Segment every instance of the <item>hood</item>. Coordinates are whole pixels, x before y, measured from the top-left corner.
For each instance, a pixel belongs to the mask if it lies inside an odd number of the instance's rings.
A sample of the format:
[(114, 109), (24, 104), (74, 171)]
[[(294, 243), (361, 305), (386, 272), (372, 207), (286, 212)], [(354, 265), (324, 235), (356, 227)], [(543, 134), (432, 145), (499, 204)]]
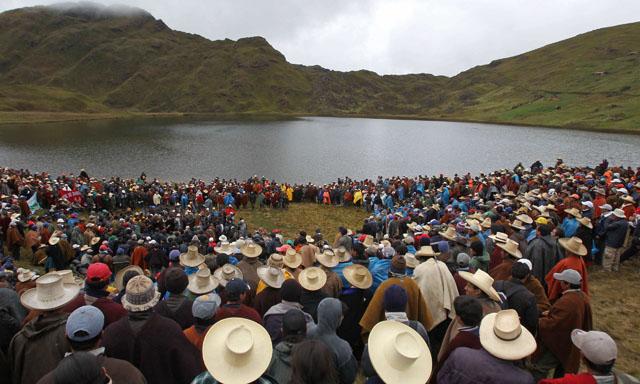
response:
[(331, 298), (325, 298), (320, 303), (317, 310), (318, 326), (320, 332), (335, 331), (339, 327), (342, 317), (342, 304), (339, 299)]
[(64, 327), (68, 314), (64, 313), (59, 313), (57, 314), (52, 314), (45, 317), (41, 315), (34, 320), (28, 323), (23, 329), (23, 333), (26, 338), (30, 339), (49, 332), (59, 327)]
[(288, 342), (283, 341), (279, 343), (275, 346), (274, 351), (275, 357), (286, 365), (291, 367), (291, 353), (293, 348), (295, 344)]
[(545, 236), (541, 237), (542, 241), (543, 241), (547, 244), (546, 245), (551, 247), (555, 245), (556, 240), (550, 235)]

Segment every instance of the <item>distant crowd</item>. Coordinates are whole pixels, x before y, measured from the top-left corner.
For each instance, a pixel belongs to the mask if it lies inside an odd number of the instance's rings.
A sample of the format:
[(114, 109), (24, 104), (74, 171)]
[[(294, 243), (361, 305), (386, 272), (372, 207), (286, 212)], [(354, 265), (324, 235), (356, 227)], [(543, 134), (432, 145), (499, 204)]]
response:
[[(593, 328), (589, 272), (616, 274), (622, 264), (640, 252), (640, 168), (611, 167), (606, 160), (594, 167), (570, 167), (559, 160), (546, 168), (541, 162), (478, 175), (395, 177), (357, 181), (347, 178), (323, 185), (282, 183), (262, 178), (171, 183), (148, 179), (144, 173), (137, 179), (95, 178), (86, 173), (58, 176), (0, 167), (0, 364), (0, 383), (352, 383), (358, 380), (371, 383), (639, 383), (637, 379), (616, 369), (617, 345), (611, 335)], [(284, 209), (299, 202), (351, 206), (367, 215), (360, 228), (322, 228), (287, 238), (276, 228), (253, 228), (236, 213), (241, 209)]]

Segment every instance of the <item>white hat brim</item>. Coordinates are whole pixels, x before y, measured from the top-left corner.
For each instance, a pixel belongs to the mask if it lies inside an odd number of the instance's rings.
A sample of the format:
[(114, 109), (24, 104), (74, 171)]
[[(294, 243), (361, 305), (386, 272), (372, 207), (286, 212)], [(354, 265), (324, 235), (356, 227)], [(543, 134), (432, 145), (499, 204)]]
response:
[(500, 296), (497, 292), (492, 286), (488, 287), (483, 287), (481, 283), (475, 279), (474, 274), (466, 271), (459, 271), (458, 274), (466, 281), (471, 283), (486, 294), (493, 300), (497, 302), (501, 302)]
[(513, 361), (522, 359), (532, 354), (536, 349), (537, 345), (534, 337), (526, 328), (521, 325), (521, 333), (516, 339), (510, 340), (504, 340), (500, 338), (495, 334), (494, 329), (495, 320), (497, 313), (490, 313), (485, 316), (481, 323), (479, 331), (481, 344), (484, 349), (493, 356), (505, 360)]
[(22, 305), (31, 310), (44, 311), (49, 311), (61, 308), (70, 302), (79, 294), (80, 286), (76, 284), (63, 284), (64, 295), (58, 299), (45, 302), (39, 301), (37, 297), (37, 288), (31, 288), (23, 293), (20, 298)]

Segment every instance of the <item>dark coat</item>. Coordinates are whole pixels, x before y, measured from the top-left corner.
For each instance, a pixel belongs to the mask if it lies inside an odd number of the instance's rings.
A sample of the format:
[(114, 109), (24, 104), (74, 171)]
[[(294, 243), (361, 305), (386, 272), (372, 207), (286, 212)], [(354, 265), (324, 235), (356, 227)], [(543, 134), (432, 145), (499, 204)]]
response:
[(121, 304), (115, 302), (109, 298), (105, 297), (96, 298), (91, 296), (86, 296), (89, 300), (85, 300), (85, 294), (81, 293), (63, 308), (64, 312), (69, 313), (69, 314), (79, 307), (86, 305), (92, 305), (99, 309), (103, 314), (105, 318), (104, 326), (105, 328), (112, 323), (127, 315), (127, 311), (123, 308)]
[(185, 297), (179, 296), (171, 296), (166, 300), (162, 300), (154, 307), (154, 311), (162, 316), (173, 320), (180, 325), (181, 329), (186, 329), (190, 327), (194, 324), (194, 320), (192, 312), (193, 301)]
[(317, 308), (319, 304), (327, 295), (320, 290), (316, 291), (311, 291), (304, 289), (303, 290), (300, 301), (303, 307), (302, 310), (307, 313), (311, 315), (314, 321), (317, 321)]
[(12, 340), (8, 352), (12, 374), (12, 383), (17, 384), (34, 384), (41, 378), (56, 367), (59, 362), (70, 349), (68, 342), (65, 336), (65, 326), (68, 315), (64, 313), (53, 313), (46, 316), (41, 315), (30, 321)]
[(361, 329), (359, 322), (363, 315), (371, 298), (371, 294), (369, 290), (364, 290), (356, 288), (352, 288), (343, 290), (340, 299), (343, 304), (347, 306), (347, 310), (344, 314), (344, 317), (337, 331), (338, 336), (348, 342), (352, 347), (355, 356), (358, 360), (362, 353), (364, 346), (361, 335)]
[(535, 295), (526, 288), (521, 281), (514, 279), (507, 281), (498, 281), (494, 283), (494, 287), (498, 292), (503, 292), (507, 299), (508, 307), (517, 311), (522, 325), (526, 327), (531, 333), (535, 335), (537, 330), (539, 312), (538, 314), (537, 303)]
[(253, 307), (258, 313), (263, 319), (265, 314), (272, 306), (273, 306), (281, 302), (280, 289), (274, 288), (268, 286), (255, 296), (253, 303)]
[(190, 383), (192, 379), (204, 370), (200, 358), (200, 352), (187, 339), (177, 323), (154, 312), (136, 334), (130, 323), (129, 317), (122, 318), (105, 329), (102, 343), (108, 356), (128, 361), (140, 369), (149, 383), (168, 384)]
[(538, 279), (544, 285), (546, 275), (556, 263), (557, 245), (556, 241), (549, 235), (544, 237), (537, 237), (529, 243), (525, 252), (524, 257), (532, 262), (532, 275)]
[[(109, 376), (112, 380), (113, 384), (147, 384), (146, 380), (140, 371), (130, 363), (123, 360), (106, 357), (102, 354), (97, 357), (98, 359), (99, 365), (105, 368)], [(52, 371), (39, 380), (37, 384), (55, 384), (55, 383)]]

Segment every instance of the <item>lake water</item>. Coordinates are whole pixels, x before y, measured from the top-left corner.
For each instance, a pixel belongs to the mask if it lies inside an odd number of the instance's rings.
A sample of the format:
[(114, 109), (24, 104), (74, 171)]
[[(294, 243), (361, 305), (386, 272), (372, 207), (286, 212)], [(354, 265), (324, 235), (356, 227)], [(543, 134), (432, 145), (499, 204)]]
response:
[(106, 177), (110, 176), (137, 177), (143, 170), (150, 178), (157, 177), (163, 180), (186, 181), (192, 177), (210, 179), (216, 176), (246, 178), (255, 174), (289, 182), (329, 182), (341, 177), (372, 178), (377, 176), (450, 174), (471, 172), (475, 174), (502, 168), (512, 168), (520, 161), (527, 167), (538, 158), (545, 166), (560, 158), (570, 165), (596, 165), (605, 157), (613, 164), (640, 166), (640, 136), (500, 125), (448, 122), (374, 119), (309, 117), (296, 120), (272, 122), (233, 122), (144, 120), (140, 121), (101, 121), (45, 124), (26, 126), (0, 126), (0, 166), (51, 172), (55, 175), (66, 173), (77, 173), (84, 167), (91, 176)]

